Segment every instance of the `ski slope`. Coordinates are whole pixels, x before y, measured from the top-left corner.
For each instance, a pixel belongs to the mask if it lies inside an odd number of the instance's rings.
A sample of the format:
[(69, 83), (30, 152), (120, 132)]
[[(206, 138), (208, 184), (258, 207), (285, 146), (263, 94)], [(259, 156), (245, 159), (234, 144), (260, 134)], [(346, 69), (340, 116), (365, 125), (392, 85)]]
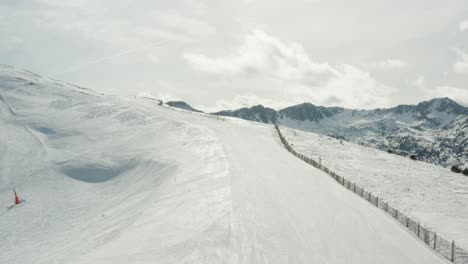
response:
[(408, 158), (396, 155), (344, 141), (342, 145), (339, 140), (326, 136), (285, 128), (281, 128), (282, 132), (294, 146), (295, 150), (318, 161), (321, 157), (322, 164), (348, 180), (356, 183), (379, 197), (384, 199), (399, 210), (415, 219), (447, 239), (453, 240), (461, 247), (468, 251), (468, 177), (461, 174), (452, 173), (449, 169), (420, 161), (414, 161)]
[[(329, 177), (294, 157), (282, 147), (273, 127), (235, 119), (218, 119), (157, 105), (154, 101), (141, 98), (129, 99), (100, 94), (86, 89), (44, 78), (28, 72), (2, 66), (0, 70), (0, 167), (0, 263), (263, 263), (448, 263), (400, 226), (397, 222), (351, 193), (337, 186)], [(12, 182), (23, 202), (13, 208)]]

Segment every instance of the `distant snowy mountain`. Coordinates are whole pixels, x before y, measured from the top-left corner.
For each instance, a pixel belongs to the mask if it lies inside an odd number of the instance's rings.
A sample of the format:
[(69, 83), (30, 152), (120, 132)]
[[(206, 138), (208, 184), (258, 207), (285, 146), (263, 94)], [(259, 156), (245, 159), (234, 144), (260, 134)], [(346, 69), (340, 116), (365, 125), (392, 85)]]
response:
[(203, 112), (192, 107), (187, 103), (183, 101), (168, 101), (170, 102), (166, 102), (166, 105), (173, 107), (190, 111), (202, 113)]
[(231, 111), (230, 110), (213, 113), (216, 115), (224, 116), (239, 117), (243, 119), (259, 122), (266, 123), (276, 123), (278, 118), (278, 114), (275, 110), (270, 108), (266, 108), (261, 105), (257, 105), (250, 108), (242, 108), (237, 110)]
[(293, 106), (277, 111), (270, 108), (266, 108), (261, 105), (232, 111), (222, 111), (213, 114), (224, 116), (231, 116), (264, 123), (273, 123), (277, 122), (288, 127), (343, 138), (350, 141), (384, 150), (391, 150), (395, 153), (406, 156), (415, 154), (418, 159), (447, 167), (453, 165), (466, 165), (468, 160), (468, 154), (466, 150), (468, 146), (468, 108), (460, 105), (449, 98), (438, 98), (422, 102), (416, 105), (400, 105), (389, 109), (357, 110), (335, 107), (316, 106), (310, 103), (305, 103)]

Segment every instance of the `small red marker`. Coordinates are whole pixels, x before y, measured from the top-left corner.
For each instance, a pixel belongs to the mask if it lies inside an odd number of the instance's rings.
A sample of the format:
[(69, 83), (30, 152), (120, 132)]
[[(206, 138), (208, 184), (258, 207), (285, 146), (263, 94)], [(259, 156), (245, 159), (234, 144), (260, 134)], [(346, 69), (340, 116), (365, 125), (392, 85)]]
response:
[(20, 204), (20, 200), (15, 190), (16, 189), (13, 189), (15, 197), (15, 205), (16, 205)]

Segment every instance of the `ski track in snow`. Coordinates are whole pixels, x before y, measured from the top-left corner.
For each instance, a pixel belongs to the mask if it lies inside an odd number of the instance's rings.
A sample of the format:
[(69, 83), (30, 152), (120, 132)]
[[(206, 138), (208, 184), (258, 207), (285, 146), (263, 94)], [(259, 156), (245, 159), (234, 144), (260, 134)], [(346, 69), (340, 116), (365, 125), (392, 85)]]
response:
[(11, 115), (15, 117), (16, 115), (14, 111), (13, 111), (11, 107), (5, 100), (1, 94), (0, 95), (0, 101), (2, 101), (6, 106)]
[(156, 105), (150, 100), (91, 95), (73, 92), (76, 87), (10, 68), (0, 67), (0, 93), (14, 108), (17, 115), (13, 120), (1, 111), (0, 151), (0, 208), (8, 208), (13, 203), (10, 183), (14, 183), (23, 202), (0, 217), (0, 263), (283, 263), (448, 263), (444, 259), (399, 226), (397, 222), (351, 193), (337, 186), (328, 176), (290, 155), (280, 144), (273, 127), (230, 118), (220, 120)]

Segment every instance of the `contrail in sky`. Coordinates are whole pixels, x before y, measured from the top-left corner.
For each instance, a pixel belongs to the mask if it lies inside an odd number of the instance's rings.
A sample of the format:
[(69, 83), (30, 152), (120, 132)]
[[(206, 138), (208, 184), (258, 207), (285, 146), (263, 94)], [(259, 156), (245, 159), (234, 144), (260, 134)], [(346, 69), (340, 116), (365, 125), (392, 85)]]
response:
[(117, 58), (126, 55), (139, 52), (148, 49), (148, 48), (161, 46), (167, 42), (168, 41), (159, 41), (161, 42), (154, 43), (140, 47), (131, 49), (123, 50), (114, 54), (89, 61), (79, 64), (62, 71), (55, 73), (51, 74), (51, 76), (56, 76), (65, 74), (78, 71), (93, 65), (101, 63), (111, 59)]

